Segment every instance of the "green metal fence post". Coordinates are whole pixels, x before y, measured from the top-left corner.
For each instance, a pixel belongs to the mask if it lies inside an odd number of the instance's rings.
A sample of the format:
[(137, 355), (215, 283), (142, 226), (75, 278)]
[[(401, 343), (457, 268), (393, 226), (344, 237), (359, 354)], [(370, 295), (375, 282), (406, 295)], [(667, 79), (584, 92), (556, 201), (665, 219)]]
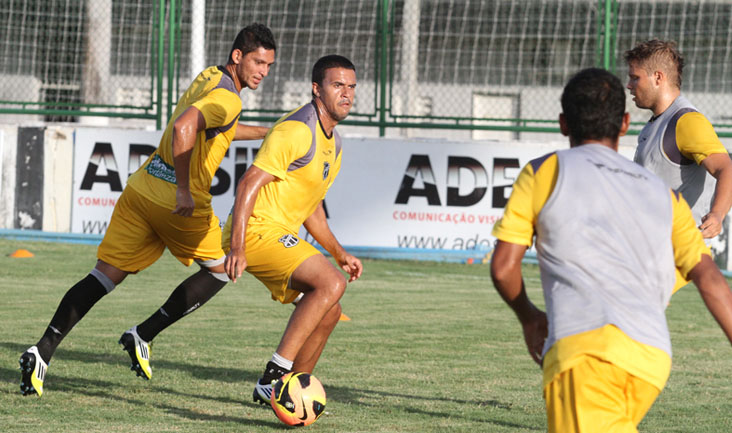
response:
[(182, 62), (181, 57), (181, 53), (183, 53), (182, 37), (183, 19), (183, 1), (178, 1), (175, 38), (176, 44), (176, 52), (180, 55), (172, 60), (175, 67), (175, 71), (174, 86), (170, 86), (175, 98), (175, 102), (176, 106), (180, 95), (181, 68)]
[(379, 118), (379, 136), (385, 136), (386, 127), (387, 83), (388, 79), (387, 75), (388, 43), (388, 18), (389, 0), (382, 0), (380, 7), (380, 59), (379, 76), (380, 96), (378, 104)]

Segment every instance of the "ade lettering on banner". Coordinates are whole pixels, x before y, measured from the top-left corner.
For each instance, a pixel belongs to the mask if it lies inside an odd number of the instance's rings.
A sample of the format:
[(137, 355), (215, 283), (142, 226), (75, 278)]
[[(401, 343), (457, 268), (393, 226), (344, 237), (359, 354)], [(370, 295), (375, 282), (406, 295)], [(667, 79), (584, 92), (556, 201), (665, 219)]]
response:
[[(331, 214), (331, 228), (347, 245), (389, 247), (419, 249), (491, 249), (494, 240), (490, 234), (493, 225), (500, 218), (522, 164), (553, 149), (545, 146), (517, 146), (513, 143), (468, 143), (416, 140), (354, 140), (344, 144), (344, 164), (338, 180), (328, 195)], [(340, 187), (341, 177), (346, 175), (360, 183), (354, 186), (349, 178), (347, 190)], [(344, 220), (359, 230), (341, 227)]]
[[(477, 159), (467, 156), (447, 156), (446, 206), (468, 207), (475, 205), (483, 199), (488, 189), (488, 174), (486, 169)], [(425, 154), (412, 154), (394, 204), (407, 204), (411, 197), (426, 197), (428, 204), (432, 206), (442, 206), (429, 155)], [(504, 178), (505, 169), (511, 168), (520, 169), (518, 158), (493, 158), (493, 175), (494, 181), (502, 178), (509, 183), (505, 185), (494, 185), (491, 204), (493, 208), (505, 208), (514, 178)], [(460, 169), (467, 169), (475, 180), (471, 191), (461, 194)], [(414, 186), (416, 179), (421, 176), (424, 185), (421, 189)]]

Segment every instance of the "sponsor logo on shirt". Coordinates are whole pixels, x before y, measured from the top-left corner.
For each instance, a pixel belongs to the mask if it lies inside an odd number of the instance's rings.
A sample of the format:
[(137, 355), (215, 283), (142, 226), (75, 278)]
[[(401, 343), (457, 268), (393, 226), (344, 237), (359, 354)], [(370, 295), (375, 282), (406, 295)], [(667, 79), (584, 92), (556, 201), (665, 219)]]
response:
[(147, 173), (155, 177), (171, 183), (176, 185), (176, 179), (174, 167), (166, 163), (160, 156), (156, 154), (146, 168)]

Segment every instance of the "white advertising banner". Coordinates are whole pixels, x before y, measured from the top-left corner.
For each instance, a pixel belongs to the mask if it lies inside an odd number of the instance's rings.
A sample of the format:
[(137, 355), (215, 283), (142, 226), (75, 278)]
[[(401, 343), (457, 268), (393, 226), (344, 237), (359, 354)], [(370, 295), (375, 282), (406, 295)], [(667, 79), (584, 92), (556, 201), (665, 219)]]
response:
[(493, 225), (502, 215), (504, 207), (521, 168), (532, 159), (568, 145), (557, 144), (553, 145), (507, 142), (456, 143), (452, 142), (374, 139), (345, 139), (343, 149), (343, 163), (340, 173), (325, 200), (331, 229), (343, 245), (457, 250), (470, 249), (491, 249), (494, 238), (490, 234)]
[[(501, 216), (512, 186), (522, 167), (532, 159), (568, 145), (560, 143), (550, 144), (507, 142), (460, 143), (439, 141), (346, 138), (343, 144), (343, 164), (339, 175), (327, 196), (325, 203), (331, 228), (343, 245), (356, 246), (443, 249), (489, 249), (493, 241), (490, 233), (493, 225)], [(97, 129), (77, 129), (75, 137), (72, 232), (99, 234), (105, 231), (115, 203), (126, 183), (127, 177), (141, 165), (158, 144), (161, 132)], [(233, 142), (218, 171), (212, 187), (214, 211), (223, 224), (234, 201), (235, 179), (242, 175), (253, 159), (260, 141)]]

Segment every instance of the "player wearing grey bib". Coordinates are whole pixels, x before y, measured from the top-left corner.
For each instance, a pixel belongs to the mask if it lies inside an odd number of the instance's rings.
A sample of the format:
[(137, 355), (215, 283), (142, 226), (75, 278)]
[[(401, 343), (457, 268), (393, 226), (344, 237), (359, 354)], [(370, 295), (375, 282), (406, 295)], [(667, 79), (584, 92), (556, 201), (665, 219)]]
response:
[[(491, 275), (497, 291), (518, 316), (531, 357), (542, 366), (548, 432), (634, 432), (665, 385), (671, 369), (671, 344), (664, 312), (674, 286), (674, 268), (696, 284), (708, 308), (732, 343), (732, 292), (714, 263), (684, 199), (650, 171), (617, 154), (618, 138), (628, 130), (629, 116), (625, 111), (625, 94), (619, 78), (602, 69), (587, 69), (574, 76), (565, 87), (561, 100), (563, 112), (559, 119), (562, 133), (569, 136), (570, 149), (550, 154), (527, 163), (515, 182), (502, 219), (494, 226), (493, 234), (498, 240), (491, 261)], [(547, 313), (540, 310), (528, 299), (521, 273), (521, 260), (535, 238)]]
[(692, 213), (697, 224), (701, 224), (702, 219), (711, 207), (716, 181), (707, 171), (703, 165), (697, 165), (694, 160), (684, 156), (677, 145), (677, 127), (679, 119), (687, 113), (693, 113), (700, 114), (692, 104), (683, 96), (678, 96), (670, 106), (657, 117), (653, 117), (644, 127), (638, 137), (638, 144), (634, 157), (635, 162), (647, 168), (662, 178), (672, 188), (682, 193), (692, 209)]
[[(630, 161), (612, 149), (599, 143), (588, 144), (557, 152), (557, 179), (553, 192), (544, 205), (536, 224), (536, 247), (540, 260), (542, 282), (546, 290), (552, 290), (546, 297), (546, 310), (553, 319), (544, 347), (544, 355), (559, 339), (612, 324), (636, 341), (659, 348), (671, 356), (670, 338), (665, 320), (665, 311), (674, 283), (674, 259), (670, 235), (672, 228), (672, 197), (662, 180), (644, 168)], [(630, 265), (618, 267), (607, 266), (607, 257), (627, 257)], [(595, 225), (596, 221), (598, 229), (584, 230), (577, 228)]]
[(680, 192), (691, 206), (695, 221), (705, 238), (713, 238), (722, 231), (722, 223), (732, 204), (732, 161), (716, 134), (711, 124), (680, 92), (684, 61), (673, 42), (651, 40), (639, 44), (624, 54), (629, 67), (629, 79), (627, 87), (633, 96), (636, 106), (653, 110), (653, 116), (639, 135), (637, 148), (634, 160), (662, 178), (668, 186)]

